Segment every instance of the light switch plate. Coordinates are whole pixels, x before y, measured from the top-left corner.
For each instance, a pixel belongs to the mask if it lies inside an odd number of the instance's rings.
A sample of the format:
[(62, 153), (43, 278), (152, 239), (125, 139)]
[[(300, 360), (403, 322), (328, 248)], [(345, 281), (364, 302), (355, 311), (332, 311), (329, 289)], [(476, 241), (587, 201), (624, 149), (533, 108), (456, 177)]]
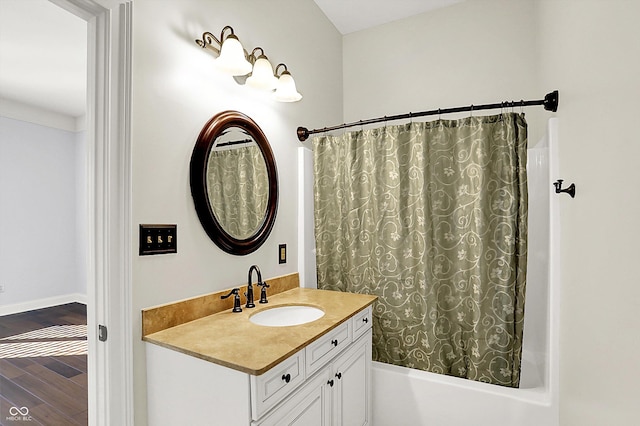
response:
[(177, 225), (173, 224), (161, 225), (156, 224), (150, 225), (144, 224), (140, 224), (140, 238), (139, 255), (143, 256), (146, 255), (177, 253)]
[(286, 263), (287, 256), (286, 249), (286, 244), (280, 244), (279, 247), (279, 264), (283, 264)]

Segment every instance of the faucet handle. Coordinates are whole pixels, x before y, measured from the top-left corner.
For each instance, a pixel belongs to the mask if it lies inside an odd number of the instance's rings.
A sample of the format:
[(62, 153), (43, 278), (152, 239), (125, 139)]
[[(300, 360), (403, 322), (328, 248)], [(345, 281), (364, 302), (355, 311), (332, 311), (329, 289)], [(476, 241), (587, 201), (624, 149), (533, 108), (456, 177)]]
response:
[(221, 295), (221, 299), (225, 299), (231, 296), (232, 295), (234, 295), (234, 306), (232, 310), (232, 312), (236, 313), (238, 312), (242, 312), (242, 310), (240, 306), (240, 298), (239, 289), (235, 288), (231, 290), (229, 294), (222, 296)]
[(266, 289), (270, 287), (266, 282), (259, 282), (257, 285), (261, 287), (261, 293), (259, 303), (264, 304), (268, 303), (266, 291)]

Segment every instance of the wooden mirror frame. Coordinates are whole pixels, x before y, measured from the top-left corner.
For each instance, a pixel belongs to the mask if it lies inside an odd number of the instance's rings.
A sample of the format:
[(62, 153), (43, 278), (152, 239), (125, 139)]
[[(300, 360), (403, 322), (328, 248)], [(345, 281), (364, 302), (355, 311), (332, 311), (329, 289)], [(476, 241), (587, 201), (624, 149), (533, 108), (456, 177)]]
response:
[[(277, 211), (278, 199), (278, 183), (276, 163), (270, 146), (266, 137), (258, 125), (250, 118), (241, 112), (228, 110), (215, 115), (204, 126), (200, 133), (193, 151), (190, 164), (190, 181), (191, 191), (197, 214), (202, 225), (211, 240), (223, 250), (228, 253), (236, 255), (245, 255), (256, 251), (267, 239), (273, 227)], [(208, 159), (215, 140), (225, 130), (231, 127), (239, 127), (246, 131), (256, 142), (263, 155), (265, 161), (269, 183), (269, 190), (266, 213), (260, 226), (256, 232), (246, 239), (237, 239), (230, 235), (222, 226), (214, 214), (209, 200), (207, 186), (207, 169)]]

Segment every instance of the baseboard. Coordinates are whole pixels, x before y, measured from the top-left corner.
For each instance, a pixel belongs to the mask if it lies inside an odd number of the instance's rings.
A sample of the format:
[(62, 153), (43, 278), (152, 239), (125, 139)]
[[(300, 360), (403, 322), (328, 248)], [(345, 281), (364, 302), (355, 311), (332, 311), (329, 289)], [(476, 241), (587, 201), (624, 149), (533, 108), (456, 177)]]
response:
[(81, 303), (87, 305), (87, 295), (78, 293), (64, 295), (41, 299), (33, 300), (16, 304), (3, 306), (0, 307), (0, 316), (8, 315), (18, 313), (50, 307), (75, 302)]

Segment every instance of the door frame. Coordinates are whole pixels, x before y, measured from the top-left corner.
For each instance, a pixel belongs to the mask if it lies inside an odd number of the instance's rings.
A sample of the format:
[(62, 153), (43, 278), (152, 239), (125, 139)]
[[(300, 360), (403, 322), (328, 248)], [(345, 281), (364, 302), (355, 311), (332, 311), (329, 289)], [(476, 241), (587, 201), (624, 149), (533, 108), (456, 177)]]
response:
[[(88, 215), (87, 238), (88, 261), (87, 272), (88, 376), (89, 425), (134, 425), (133, 374), (133, 343), (131, 273), (131, 147), (130, 142), (131, 110), (131, 82), (132, 20), (133, 0), (48, 0), (87, 21), (87, 119), (86, 132), (87, 154), (87, 209)], [(106, 342), (98, 341), (98, 325), (106, 326), (108, 333)]]

